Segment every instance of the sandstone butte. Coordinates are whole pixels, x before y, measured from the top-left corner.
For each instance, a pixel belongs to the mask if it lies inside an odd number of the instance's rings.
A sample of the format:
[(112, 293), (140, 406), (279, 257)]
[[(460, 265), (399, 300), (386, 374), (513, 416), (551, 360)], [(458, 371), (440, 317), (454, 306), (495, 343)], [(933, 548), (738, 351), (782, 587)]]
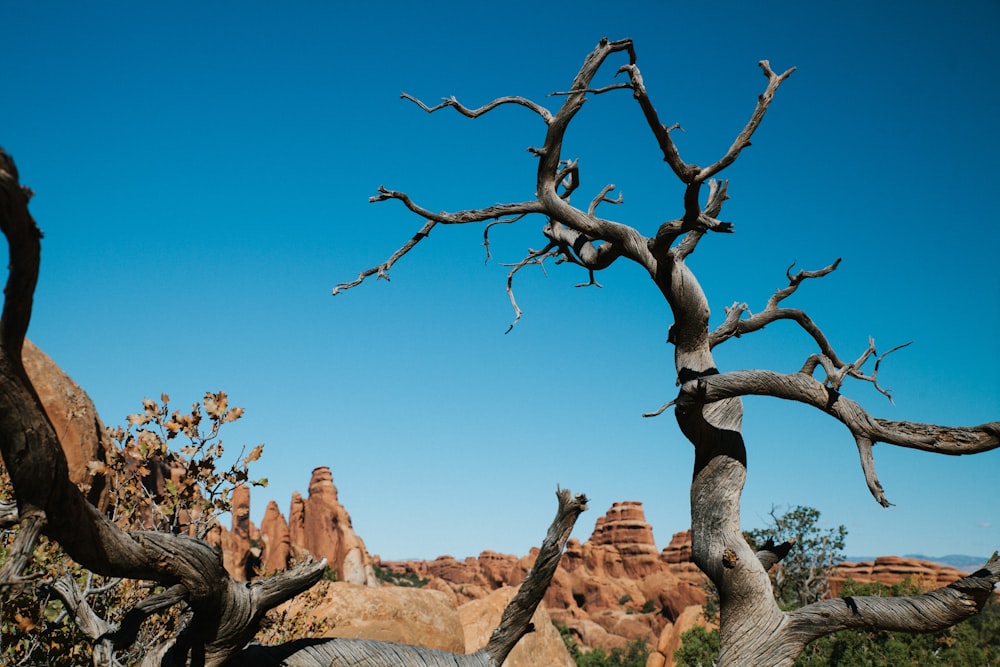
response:
[[(447, 555), (428, 561), (383, 562), (369, 554), (361, 538), (353, 530), (349, 514), (338, 500), (330, 468), (318, 467), (312, 473), (306, 498), (294, 493), (287, 520), (273, 500), (268, 504), (259, 529), (250, 520), (250, 492), (245, 486), (234, 490), (231, 529), (218, 527), (209, 537), (221, 550), (227, 571), (238, 581), (283, 569), (300, 560), (326, 558), (338, 582), (322, 582), (302, 601), (288, 603), (288, 613), (305, 613), (325, 621), (326, 636), (364, 637), (424, 645), (456, 652), (472, 652), (485, 644), (505, 605), (534, 562), (537, 550), (519, 557), (484, 550), (478, 557), (459, 560)], [(639, 638), (654, 648), (646, 667), (669, 667), (681, 634), (696, 624), (706, 624), (701, 612), (707, 580), (691, 561), (690, 531), (676, 533), (663, 551), (657, 549), (651, 526), (646, 522), (641, 501), (617, 502), (598, 520), (588, 541), (570, 540), (546, 597), (533, 620), (537, 630), (520, 642), (505, 664), (515, 667), (543, 665), (574, 666), (553, 623), (567, 627), (581, 647), (612, 649)], [(85, 393), (38, 348), (26, 342), (24, 354), (26, 368), (60, 437), (73, 478), (97, 505), (107, 500), (103, 479), (92, 474), (88, 462), (103, 461), (110, 443), (94, 407)], [(926, 590), (951, 583), (964, 575), (959, 570), (920, 560), (884, 556), (872, 562), (841, 564), (830, 581), (834, 595), (848, 578), (863, 583), (896, 583), (908, 578)], [(422, 589), (383, 585), (375, 570), (428, 580)]]

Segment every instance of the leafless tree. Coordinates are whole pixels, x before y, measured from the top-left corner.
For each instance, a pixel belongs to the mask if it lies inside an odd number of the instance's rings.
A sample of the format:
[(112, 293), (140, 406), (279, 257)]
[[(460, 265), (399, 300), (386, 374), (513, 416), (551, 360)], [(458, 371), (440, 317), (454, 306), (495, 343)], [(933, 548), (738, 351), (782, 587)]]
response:
[(530, 620), (552, 578), (577, 516), (586, 508), (586, 497), (558, 491), (558, 509), (533, 566), (485, 648), (471, 655), (460, 655), (384, 642), (336, 639), (301, 640), (278, 646), (249, 645), (267, 611), (314, 585), (322, 576), (327, 561), (314, 562), (249, 584), (231, 579), (223, 568), (222, 553), (201, 540), (183, 535), (148, 531), (125, 532), (95, 507), (70, 480), (67, 462), (55, 432), (21, 359), (39, 271), (41, 233), (27, 209), (32, 192), (21, 185), (14, 161), (0, 148), (0, 228), (9, 242), (10, 262), (0, 326), (0, 450), (17, 500), (0, 502), (0, 528), (19, 527), (13, 545), (0, 570), (0, 594), (38, 584), (24, 573), (38, 538), (42, 533), (58, 543), (68, 556), (87, 569), (104, 576), (154, 581), (165, 589), (133, 607), (116, 628), (94, 613), (71, 577), (50, 585), (77, 619), (78, 626), (95, 644), (94, 665), (112, 666), (116, 649), (132, 645), (141, 621), (154, 613), (179, 604), (182, 610), (182, 632), (161, 645), (149, 647), (142, 665), (219, 665), (326, 667), (363, 664), (378, 667), (436, 665), (495, 667), (502, 664), (515, 644), (531, 629)]
[[(822, 269), (788, 274), (788, 285), (776, 291), (762, 311), (751, 314), (746, 304), (733, 304), (720, 327), (709, 329), (709, 302), (686, 260), (708, 233), (729, 234), (734, 226), (719, 219), (728, 185), (713, 179), (739, 158), (762, 121), (778, 90), (794, 71), (775, 72), (766, 60), (758, 64), (767, 82), (748, 121), (724, 154), (707, 167), (684, 162), (671, 136), (674, 129), (662, 123), (642, 79), (631, 40), (601, 41), (585, 60), (555, 113), (523, 97), (502, 97), (473, 110), (452, 97), (432, 107), (408, 95), (402, 95), (430, 113), (449, 108), (474, 119), (503, 105), (518, 105), (537, 115), (545, 125), (544, 143), (531, 150), (538, 159), (536, 197), (532, 200), (452, 212), (436, 212), (413, 201), (406, 193), (382, 188), (370, 201), (397, 200), (426, 222), (418, 233), (382, 263), (362, 272), (355, 281), (336, 286), (334, 294), (358, 285), (371, 276), (386, 277), (393, 264), (419, 244), (436, 225), (487, 223), (486, 236), (492, 224), (541, 217), (545, 247), (531, 251), (511, 270), (507, 287), (517, 320), (521, 315), (510, 283), (520, 268), (550, 258), (582, 266), (593, 283), (595, 273), (624, 258), (644, 267), (674, 315), (668, 341), (674, 345), (678, 395), (658, 412), (673, 406), (678, 426), (696, 450), (690, 502), (694, 561), (719, 589), (721, 608), (721, 665), (789, 665), (807, 643), (837, 630), (862, 627), (925, 633), (946, 628), (973, 614), (985, 603), (1000, 575), (1000, 561), (995, 556), (982, 569), (952, 585), (915, 598), (825, 600), (783, 613), (775, 602), (767, 569), (787, 552), (788, 544), (755, 554), (744, 539), (740, 524), (740, 498), (746, 475), (746, 451), (741, 433), (742, 395), (763, 395), (812, 405), (845, 425), (857, 444), (866, 483), (878, 503), (889, 505), (875, 471), (872, 450), (876, 442), (952, 455), (979, 453), (1000, 446), (1000, 422), (957, 428), (875, 418), (839, 391), (847, 378), (871, 383), (883, 393), (876, 376), (881, 359), (872, 343), (859, 359), (847, 362), (838, 355), (818, 325), (803, 311), (782, 304), (805, 280), (825, 276), (836, 269), (839, 260)], [(571, 196), (580, 196), (579, 163), (562, 155), (566, 130), (588, 97), (630, 90), (669, 168), (684, 187), (680, 216), (659, 225), (648, 237), (635, 228), (598, 215), (598, 208), (611, 200), (612, 185), (591, 194), (586, 208), (571, 204)], [(733, 337), (753, 333), (778, 320), (793, 321), (814, 340), (815, 351), (796, 373), (786, 374), (763, 370), (741, 370), (719, 373), (712, 350)], [(594, 85), (595, 76), (616, 53), (628, 60), (616, 70), (627, 79), (610, 85)], [(873, 371), (862, 370), (866, 362), (874, 362)]]

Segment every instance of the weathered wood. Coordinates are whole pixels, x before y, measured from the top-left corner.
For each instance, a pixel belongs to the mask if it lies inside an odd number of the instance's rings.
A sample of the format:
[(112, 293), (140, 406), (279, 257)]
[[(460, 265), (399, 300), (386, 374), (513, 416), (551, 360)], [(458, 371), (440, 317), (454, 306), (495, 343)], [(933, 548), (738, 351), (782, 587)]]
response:
[[(788, 274), (789, 285), (775, 293), (763, 311), (751, 316), (746, 304), (735, 303), (718, 329), (709, 332), (709, 303), (686, 259), (708, 232), (731, 233), (734, 226), (718, 219), (727, 196), (727, 186), (710, 180), (738, 159), (760, 125), (777, 92), (795, 68), (777, 74), (766, 60), (758, 64), (768, 82), (750, 117), (724, 154), (705, 168), (684, 161), (671, 137), (672, 127), (663, 125), (646, 87), (631, 40), (602, 40), (586, 58), (556, 113), (543, 113), (537, 104), (518, 98), (501, 98), (471, 112), (455, 100), (432, 108), (406, 95), (428, 112), (450, 107), (474, 118), (502, 104), (516, 103), (536, 112), (546, 123), (543, 146), (531, 150), (538, 158), (536, 200), (435, 215), (402, 192), (381, 189), (374, 201), (394, 199), (427, 220), (452, 224), (488, 221), (500, 212), (510, 224), (539, 214), (546, 248), (530, 252), (516, 268), (553, 256), (586, 269), (595, 285), (593, 273), (624, 257), (645, 268), (674, 316), (667, 340), (675, 346), (674, 363), (680, 392), (653, 415), (673, 405), (679, 428), (696, 449), (691, 494), (692, 548), (695, 562), (715, 584), (720, 594), (722, 647), (718, 665), (787, 665), (804, 645), (791, 629), (793, 619), (809, 618), (812, 639), (840, 628), (837, 622), (823, 619), (826, 608), (804, 608), (796, 618), (782, 612), (775, 602), (766, 569), (782, 555), (776, 551), (756, 555), (743, 538), (740, 522), (740, 499), (746, 476), (746, 451), (741, 432), (742, 395), (762, 395), (810, 403), (844, 423), (856, 439), (866, 480), (878, 502), (888, 504), (874, 470), (872, 444), (879, 442), (948, 454), (977, 453), (1000, 445), (1000, 421), (969, 428), (953, 428), (876, 419), (838, 392), (846, 378), (868, 382), (888, 397), (876, 381), (879, 357), (870, 376), (860, 370), (866, 360), (875, 355), (874, 343), (856, 363), (843, 362), (819, 326), (804, 311), (779, 306), (805, 279), (822, 277), (835, 270), (839, 260), (820, 270)], [(584, 210), (569, 203), (581, 183), (578, 163), (561, 155), (565, 131), (588, 97), (622, 89), (630, 89), (673, 176), (684, 185), (683, 216), (661, 224), (650, 239), (633, 227), (595, 215), (598, 205), (609, 200), (610, 187), (604, 187)], [(752, 333), (779, 319), (794, 322), (813, 339), (818, 349), (797, 374), (786, 375), (765, 371), (718, 372), (711, 350), (733, 337)], [(865, 602), (865, 621), (873, 628), (923, 630), (918, 617), (930, 604), (906, 600), (890, 606)], [(951, 624), (974, 613), (983, 603), (972, 593), (954, 590), (925, 599), (948, 610), (941, 618)], [(627, 55), (627, 62), (617, 69), (630, 79), (627, 85), (594, 86), (594, 78), (614, 54)], [(416, 245), (410, 242), (366, 275), (380, 275)], [(516, 269), (507, 278), (516, 322), (521, 316), (509, 284)], [(997, 582), (995, 567), (984, 570), (983, 581)], [(828, 374), (825, 383), (811, 377), (819, 365)], [(362, 279), (337, 286), (334, 293), (359, 285)], [(703, 184), (710, 184), (706, 204), (700, 203)]]

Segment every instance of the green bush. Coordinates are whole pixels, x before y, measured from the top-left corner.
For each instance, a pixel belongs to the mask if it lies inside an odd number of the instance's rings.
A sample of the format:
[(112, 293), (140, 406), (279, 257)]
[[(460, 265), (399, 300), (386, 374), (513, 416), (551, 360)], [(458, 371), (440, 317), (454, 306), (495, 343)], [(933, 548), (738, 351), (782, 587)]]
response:
[(650, 651), (646, 641), (639, 639), (631, 641), (623, 648), (612, 649), (609, 653), (600, 648), (584, 651), (580, 646), (572, 632), (567, 626), (556, 624), (557, 628), (569, 653), (578, 667), (645, 667)]

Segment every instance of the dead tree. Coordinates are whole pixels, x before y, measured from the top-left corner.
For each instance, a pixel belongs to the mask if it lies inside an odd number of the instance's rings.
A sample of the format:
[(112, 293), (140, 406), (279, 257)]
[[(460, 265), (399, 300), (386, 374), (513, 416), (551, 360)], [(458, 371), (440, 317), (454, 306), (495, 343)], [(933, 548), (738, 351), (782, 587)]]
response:
[(0, 527), (19, 526), (14, 543), (0, 570), (0, 594), (39, 583), (24, 574), (39, 535), (47, 535), (81, 566), (103, 576), (155, 581), (165, 589), (130, 609), (118, 628), (106, 622), (91, 610), (72, 579), (61, 579), (51, 585), (77, 620), (78, 627), (95, 642), (94, 665), (111, 667), (115, 650), (133, 644), (139, 626), (149, 615), (179, 604), (183, 610), (182, 631), (170, 640), (147, 651), (143, 665), (223, 665), (323, 667), (364, 664), (379, 667), (435, 665), (499, 667), (515, 645), (531, 628), (530, 620), (552, 578), (577, 517), (586, 507), (586, 497), (558, 491), (558, 509), (533, 567), (503, 615), (486, 648), (468, 656), (382, 642), (331, 639), (305, 640), (277, 646), (249, 645), (267, 611), (314, 585), (323, 575), (325, 559), (248, 584), (230, 579), (223, 566), (221, 552), (200, 540), (183, 535), (148, 531), (125, 532), (93, 506), (70, 480), (67, 462), (54, 430), (22, 363), (22, 350), (31, 313), (40, 260), (41, 234), (27, 207), (32, 191), (20, 185), (15, 162), (0, 148), (0, 228), (9, 242), (10, 262), (0, 326), (0, 453), (10, 476), (16, 502), (0, 502)]
[[(915, 598), (826, 600), (786, 613), (775, 604), (767, 569), (787, 552), (787, 545), (755, 554), (740, 532), (740, 498), (746, 474), (746, 449), (741, 433), (742, 395), (762, 395), (810, 404), (843, 423), (856, 441), (867, 486), (880, 504), (888, 504), (874, 467), (872, 449), (877, 442), (951, 455), (979, 453), (1000, 446), (1000, 421), (963, 429), (875, 418), (839, 391), (848, 378), (872, 383), (881, 392), (876, 378), (879, 361), (873, 342), (857, 361), (846, 361), (837, 354), (820, 328), (805, 312), (781, 305), (806, 279), (821, 277), (835, 270), (839, 260), (820, 270), (788, 274), (789, 284), (775, 292), (763, 311), (751, 314), (745, 303), (733, 305), (720, 326), (710, 331), (708, 300), (686, 260), (706, 234), (731, 234), (733, 225), (719, 220), (728, 184), (713, 179), (739, 157), (762, 121), (778, 89), (795, 69), (776, 73), (766, 60), (758, 64), (767, 82), (748, 121), (727, 150), (716, 162), (704, 167), (683, 161), (672, 139), (672, 128), (662, 123), (643, 82), (631, 40), (604, 40), (587, 56), (556, 112), (522, 97), (504, 96), (473, 110), (452, 97), (431, 108), (410, 95), (402, 94), (429, 114), (448, 107), (474, 119), (502, 105), (518, 105), (537, 115), (545, 125), (544, 143), (530, 151), (538, 158), (536, 196), (533, 200), (452, 212), (436, 212), (413, 201), (406, 193), (381, 188), (371, 201), (397, 200), (426, 222), (417, 234), (381, 264), (362, 272), (355, 281), (337, 285), (334, 294), (358, 285), (371, 275), (381, 278), (439, 224), (487, 223), (486, 236), (495, 221), (513, 222), (539, 215), (546, 246), (529, 252), (509, 273), (508, 288), (517, 323), (520, 313), (510, 284), (519, 269), (550, 257), (577, 265), (592, 275), (623, 258), (642, 266), (671, 309), (673, 320), (667, 341), (673, 344), (679, 393), (658, 413), (672, 406), (681, 431), (696, 449), (691, 500), (693, 559), (719, 590), (721, 606), (721, 665), (789, 665), (807, 643), (837, 630), (861, 627), (925, 633), (946, 628), (973, 614), (985, 603), (1000, 575), (1000, 560), (993, 559), (976, 573), (952, 585)], [(564, 133), (588, 97), (630, 90), (666, 163), (684, 188), (680, 216), (654, 228), (649, 236), (632, 227), (598, 215), (598, 207), (609, 201), (613, 185), (588, 195), (577, 192), (580, 183), (578, 162), (563, 157)], [(712, 349), (733, 337), (752, 333), (777, 320), (793, 321), (813, 339), (816, 350), (795, 374), (759, 371), (719, 372)], [(626, 60), (616, 71), (628, 80), (608, 85), (594, 85), (595, 76), (616, 53)], [(571, 204), (571, 196), (591, 197), (586, 208)], [(866, 361), (876, 362), (869, 375), (862, 368)]]

